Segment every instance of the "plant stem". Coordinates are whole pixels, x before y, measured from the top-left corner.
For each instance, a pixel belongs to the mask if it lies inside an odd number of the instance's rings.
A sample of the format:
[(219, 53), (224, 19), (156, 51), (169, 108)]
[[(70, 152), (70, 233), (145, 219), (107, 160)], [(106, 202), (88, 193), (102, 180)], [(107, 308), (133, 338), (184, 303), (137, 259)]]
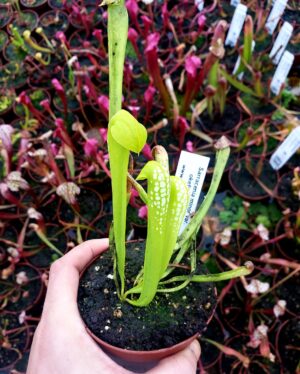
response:
[[(207, 282), (215, 282), (227, 280), (244, 276), (248, 275), (252, 272), (254, 267), (251, 262), (247, 262), (244, 266), (240, 266), (235, 269), (220, 273), (212, 274), (197, 275), (185, 276), (186, 275), (181, 276), (177, 276), (160, 283), (164, 285), (176, 282), (185, 282), (189, 280), (192, 282), (202, 283)], [(179, 290), (180, 285), (176, 287), (164, 289), (158, 289), (158, 292), (174, 292)]]
[[(114, 233), (118, 270), (121, 281), (121, 295), (124, 293), (125, 283), (124, 279), (125, 275), (125, 250), (126, 213), (127, 205), (127, 171), (129, 160), (129, 151), (118, 144), (113, 138), (111, 132), (111, 127), (109, 124), (108, 131), (108, 145), (110, 160), (110, 166), (112, 185), (112, 197), (114, 224)], [(126, 8), (124, 4), (125, 0), (121, 0), (119, 3), (108, 5), (108, 40), (109, 62), (109, 120), (121, 109), (122, 105), (123, 68), (124, 64), (128, 30), (128, 16)], [(112, 152), (113, 149), (117, 149), (117, 152)]]

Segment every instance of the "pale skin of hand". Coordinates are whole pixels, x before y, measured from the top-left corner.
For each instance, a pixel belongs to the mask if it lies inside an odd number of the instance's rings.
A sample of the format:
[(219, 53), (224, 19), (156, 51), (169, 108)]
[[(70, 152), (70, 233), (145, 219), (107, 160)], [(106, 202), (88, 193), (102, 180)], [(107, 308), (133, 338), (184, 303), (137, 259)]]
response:
[[(132, 373), (120, 366), (107, 356), (88, 334), (80, 316), (77, 305), (77, 295), (80, 273), (89, 262), (108, 248), (108, 239), (98, 239), (84, 242), (73, 249), (59, 260), (55, 261), (51, 267), (48, 287), (43, 311), (40, 322), (35, 332), (30, 354), (27, 374), (114, 374), (127, 374)], [(160, 361), (157, 366), (146, 372), (150, 374), (194, 374), (200, 354), (200, 347), (196, 339), (187, 349)]]

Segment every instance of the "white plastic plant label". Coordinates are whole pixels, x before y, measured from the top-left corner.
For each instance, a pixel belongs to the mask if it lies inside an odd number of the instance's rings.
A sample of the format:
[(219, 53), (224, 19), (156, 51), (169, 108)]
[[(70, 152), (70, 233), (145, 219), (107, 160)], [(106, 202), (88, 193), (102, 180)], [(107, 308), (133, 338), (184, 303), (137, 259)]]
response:
[[(241, 56), (239, 55), (234, 68), (232, 74), (234, 75), (237, 71), (240, 65), (241, 61)], [(244, 73), (245, 72), (242, 72), (238, 75), (238, 79), (241, 80), (242, 80)], [(254, 50), (255, 46), (255, 41), (252, 41), (252, 51)]]
[(271, 82), (270, 88), (272, 92), (276, 95), (278, 95), (280, 91), (282, 85), (285, 81), (289, 73), (294, 61), (294, 56), (291, 52), (285, 51), (277, 67), (274, 75)]
[(269, 34), (272, 35), (284, 11), (288, 0), (276, 0), (273, 6), (265, 25), (265, 27)]
[(202, 11), (204, 7), (204, 0), (195, 0), (195, 6), (199, 9), (197, 10)]
[(230, 45), (228, 46), (234, 47), (236, 44), (242, 29), (246, 16), (248, 7), (242, 4), (238, 4), (235, 10), (230, 26), (225, 42), (225, 45)]
[(293, 31), (293, 26), (288, 22), (284, 22), (283, 26), (282, 26), (273, 46), (273, 47), (270, 53), (270, 58), (273, 59), (273, 63), (277, 65), (279, 62), (290, 39), (292, 35)]
[(200, 195), (201, 190), (203, 185), (209, 162), (210, 158), (205, 156), (200, 155), (184, 151), (182, 151), (179, 160), (176, 172), (176, 176), (180, 177), (186, 182), (189, 189), (190, 197), (188, 206), (182, 225), (180, 229), (179, 234), (183, 233), (182, 232), (189, 222), (193, 213), (196, 211), (197, 205)]
[(240, 0), (231, 0), (230, 2), (230, 6), (231, 5), (235, 7), (239, 4), (240, 4)]
[(271, 167), (275, 170), (279, 170), (295, 153), (300, 147), (300, 127), (298, 127), (291, 131), (291, 132), (283, 142), (277, 149), (271, 157), (270, 162)]

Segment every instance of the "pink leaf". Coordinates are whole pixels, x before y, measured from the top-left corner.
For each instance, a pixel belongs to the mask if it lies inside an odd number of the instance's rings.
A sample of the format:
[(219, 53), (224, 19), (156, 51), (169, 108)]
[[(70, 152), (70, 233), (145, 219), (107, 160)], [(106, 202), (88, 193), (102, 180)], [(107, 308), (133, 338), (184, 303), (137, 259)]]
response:
[(149, 34), (146, 40), (146, 46), (145, 53), (150, 52), (154, 50), (158, 47), (158, 43), (160, 38), (160, 34), (158, 33), (153, 33)]
[(146, 103), (152, 103), (153, 101), (154, 96), (156, 92), (156, 89), (151, 85), (150, 84), (144, 93), (144, 99)]
[(188, 75), (189, 75), (193, 78), (195, 78), (197, 74), (197, 70), (201, 67), (201, 60), (199, 57), (195, 56), (190, 56), (186, 59), (185, 66), (185, 70), (186, 70)]
[(106, 128), (101, 128), (100, 127), (99, 132), (104, 142), (108, 141), (107, 140), (107, 132), (108, 132)]
[(147, 160), (153, 160), (153, 158), (151, 148), (149, 145), (149, 144), (146, 143), (142, 151), (142, 153)]
[(84, 145), (84, 152), (86, 156), (91, 157), (96, 157), (97, 152), (98, 148), (98, 143), (97, 139), (93, 138), (89, 139), (87, 139)]
[(141, 207), (138, 212), (138, 217), (142, 219), (146, 219), (148, 214), (148, 209), (146, 205), (145, 205)]

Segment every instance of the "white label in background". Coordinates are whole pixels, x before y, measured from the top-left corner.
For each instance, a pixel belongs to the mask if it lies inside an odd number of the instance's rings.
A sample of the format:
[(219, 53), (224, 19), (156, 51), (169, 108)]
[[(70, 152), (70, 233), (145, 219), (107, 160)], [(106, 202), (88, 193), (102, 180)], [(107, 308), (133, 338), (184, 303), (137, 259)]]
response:
[[(237, 71), (240, 65), (241, 61), (241, 56), (239, 55), (234, 68), (232, 74), (234, 75)], [(241, 72), (238, 76), (238, 79), (241, 80), (242, 80), (244, 73), (245, 72)], [(252, 51), (253, 51), (255, 47), (255, 41), (252, 41), (252, 49), (251, 47)]]
[(298, 149), (300, 146), (300, 127), (298, 127), (291, 131), (291, 132), (283, 142), (277, 149), (271, 157), (270, 162), (270, 164), (274, 170), (279, 170), (293, 155)]
[(242, 29), (246, 16), (247, 10), (247, 6), (246, 6), (242, 4), (238, 4), (235, 10), (230, 26), (228, 33), (226, 38), (225, 45), (229, 45), (233, 48), (236, 44)]
[(293, 27), (290, 23), (286, 22), (284, 22), (283, 26), (282, 26), (273, 46), (273, 47), (270, 53), (270, 58), (273, 59), (273, 63), (277, 65), (279, 62), (290, 39), (292, 35), (293, 31)]
[(287, 4), (287, 0), (276, 0), (272, 9), (266, 22), (265, 27), (270, 35), (272, 35), (284, 11)]
[(187, 210), (180, 229), (179, 234), (181, 234), (184, 229), (190, 221), (192, 213), (196, 212), (197, 205), (207, 170), (210, 158), (205, 156), (200, 155), (184, 151), (182, 151), (179, 160), (176, 172), (176, 176), (182, 178), (186, 183), (189, 189), (190, 197)]
[(280, 91), (282, 85), (285, 81), (289, 73), (294, 61), (294, 56), (291, 52), (285, 51), (277, 67), (270, 86), (272, 92), (276, 95), (278, 95)]
[(230, 6), (231, 5), (235, 7), (240, 3), (240, 0), (231, 0), (230, 2)]
[(195, 6), (199, 9), (197, 10), (202, 11), (204, 7), (204, 0), (195, 0)]

